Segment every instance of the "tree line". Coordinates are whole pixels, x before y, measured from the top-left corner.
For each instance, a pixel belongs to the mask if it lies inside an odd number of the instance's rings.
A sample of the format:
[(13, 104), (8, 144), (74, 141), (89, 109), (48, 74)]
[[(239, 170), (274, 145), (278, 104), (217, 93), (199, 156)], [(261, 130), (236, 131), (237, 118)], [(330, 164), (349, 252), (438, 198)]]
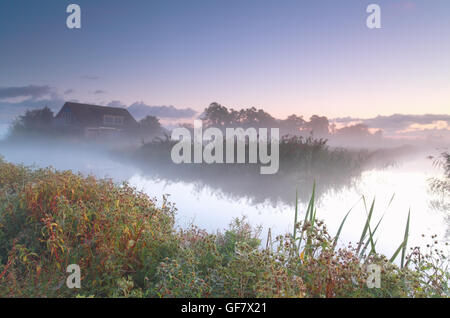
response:
[(313, 134), (314, 136), (325, 137), (330, 135), (363, 137), (372, 136), (382, 136), (382, 131), (378, 130), (372, 133), (367, 125), (363, 124), (357, 124), (337, 129), (335, 124), (331, 122), (326, 116), (313, 115), (307, 121), (301, 116), (293, 114), (284, 119), (277, 119), (268, 113), (261, 109), (257, 109), (254, 107), (238, 110), (230, 109), (217, 103), (211, 103), (204, 111), (201, 117), (204, 126), (208, 127), (227, 128), (233, 128), (238, 127), (247, 128), (251, 127), (258, 128), (279, 128), (282, 135)]
[[(215, 127), (220, 129), (241, 127), (245, 129), (250, 127), (259, 128), (280, 128), (280, 136), (287, 135), (313, 135), (317, 137), (342, 136), (347, 137), (382, 137), (382, 131), (378, 130), (372, 133), (367, 125), (363, 124), (355, 124), (338, 129), (335, 124), (329, 120), (326, 116), (313, 115), (307, 120), (300, 116), (293, 114), (284, 119), (277, 119), (262, 109), (258, 109), (253, 107), (236, 110), (232, 108), (228, 108), (218, 103), (214, 102), (204, 109), (203, 113), (199, 117), (203, 122), (203, 127)], [(53, 111), (47, 107), (40, 109), (28, 110), (25, 114), (18, 117), (13, 123), (10, 130), (10, 135), (22, 135), (32, 133), (38, 133), (42, 134), (54, 132), (55, 128), (52, 124), (54, 117)], [(159, 119), (155, 116), (149, 115), (138, 121), (138, 125), (130, 134), (143, 137), (145, 136), (159, 134), (164, 131)], [(192, 128), (192, 124), (186, 123), (180, 125), (187, 128)]]
[[(17, 117), (12, 124), (10, 128), (9, 135), (13, 137), (17, 136), (40, 135), (51, 135), (57, 130), (62, 133), (65, 128), (57, 127), (52, 124), (55, 118), (54, 113), (50, 108), (46, 107), (41, 109), (27, 110), (24, 114)], [(156, 135), (161, 133), (163, 129), (159, 119), (155, 116), (148, 115), (137, 122), (137, 126), (133, 129), (127, 131), (127, 134), (133, 137), (138, 137), (143, 138), (147, 136)], [(67, 133), (72, 133), (72, 131), (68, 131)]]

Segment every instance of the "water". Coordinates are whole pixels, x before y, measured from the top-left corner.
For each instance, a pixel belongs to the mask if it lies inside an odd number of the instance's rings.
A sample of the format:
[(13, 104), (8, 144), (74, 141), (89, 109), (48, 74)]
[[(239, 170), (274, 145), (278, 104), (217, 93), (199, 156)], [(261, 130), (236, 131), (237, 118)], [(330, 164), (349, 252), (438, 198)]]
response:
[[(429, 192), (428, 178), (439, 175), (439, 171), (424, 159), (418, 159), (394, 167), (365, 171), (355, 185), (341, 190), (332, 190), (323, 195), (317, 206), (317, 217), (324, 220), (331, 234), (335, 234), (347, 212), (351, 210), (341, 235), (340, 243), (344, 245), (359, 240), (366, 218), (366, 210), (361, 196), (365, 196), (368, 210), (375, 195), (375, 207), (372, 225), (384, 215), (383, 220), (376, 234), (378, 251), (392, 255), (402, 242), (408, 213), (411, 209), (411, 216), (409, 246), (424, 246), (427, 242), (420, 236), (424, 234), (428, 235), (437, 234), (439, 238), (444, 238), (447, 227), (444, 220), (443, 212), (435, 210), (429, 205), (433, 195)], [(171, 201), (175, 202), (178, 209), (177, 220), (180, 226), (185, 227), (192, 223), (211, 231), (223, 229), (233, 218), (245, 216), (252, 225), (262, 225), (264, 237), (270, 227), (273, 235), (291, 233), (294, 220), (294, 201), (291, 205), (279, 202), (274, 206), (272, 202), (254, 204), (245, 196), (237, 199), (207, 186), (199, 188), (192, 183), (172, 182), (162, 179), (154, 179), (136, 173), (129, 180), (131, 184), (152, 196), (156, 195), (169, 194)], [(300, 203), (299, 208), (300, 214), (306, 210), (306, 203)]]
[[(194, 224), (211, 232), (224, 229), (235, 218), (245, 216), (252, 225), (261, 226), (263, 240), (270, 227), (273, 237), (278, 234), (292, 233), (294, 218), (294, 201), (254, 200), (253, 194), (258, 191), (257, 186), (239, 194), (227, 192), (230, 186), (218, 188), (216, 183), (209, 184), (189, 181), (172, 181), (165, 178), (158, 178), (145, 174), (137, 168), (118, 162), (91, 148), (80, 148), (74, 153), (73, 149), (64, 149), (54, 146), (39, 151), (35, 147), (5, 148), (0, 147), (0, 152), (8, 161), (16, 163), (33, 164), (40, 167), (52, 166), (58, 169), (68, 169), (102, 177), (110, 177), (119, 182), (126, 181), (160, 202), (163, 195), (167, 194), (178, 210), (176, 215), (177, 225), (184, 228)], [(366, 219), (366, 210), (361, 196), (365, 196), (368, 210), (375, 195), (375, 208), (372, 223), (373, 227), (384, 214), (383, 220), (377, 232), (377, 250), (389, 256), (393, 254), (402, 241), (408, 213), (411, 210), (409, 246), (423, 246), (429, 243), (420, 236), (424, 234), (429, 235), (435, 234), (444, 241), (447, 228), (444, 211), (435, 210), (429, 205), (434, 196), (429, 191), (429, 178), (442, 175), (442, 171), (432, 165), (431, 161), (422, 154), (391, 167), (364, 171), (361, 176), (346, 186), (332, 188), (323, 192), (317, 203), (317, 217), (324, 220), (331, 234), (334, 235), (347, 212), (352, 209), (342, 232), (339, 244), (345, 245), (349, 242), (355, 243), (359, 238)], [(301, 202), (299, 205), (300, 221), (306, 209), (306, 202)], [(295, 187), (281, 190), (287, 192), (289, 197), (295, 198)], [(236, 184), (241, 184), (245, 180), (235, 180)], [(392, 204), (388, 204), (394, 194)]]

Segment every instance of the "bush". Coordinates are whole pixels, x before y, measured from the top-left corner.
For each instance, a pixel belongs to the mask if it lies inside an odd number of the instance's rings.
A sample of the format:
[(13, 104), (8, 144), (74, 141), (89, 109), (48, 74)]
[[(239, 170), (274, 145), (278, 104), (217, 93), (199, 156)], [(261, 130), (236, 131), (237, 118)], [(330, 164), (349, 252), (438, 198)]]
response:
[(97, 180), (92, 177), (83, 178), (70, 172), (58, 172), (51, 169), (40, 169), (33, 172), (27, 168), (0, 162), (0, 277), (1, 281), (0, 294), (16, 296), (73, 296), (76, 292), (65, 288), (66, 268), (69, 264), (78, 264), (81, 269), (83, 286), (82, 291), (84, 295), (107, 296), (115, 295), (120, 280), (129, 276), (133, 277), (134, 288), (143, 288), (151, 284), (160, 262), (166, 257), (172, 256), (178, 245), (176, 234), (173, 228), (173, 209), (167, 202), (163, 202), (163, 208), (157, 208), (154, 201), (125, 184), (118, 186), (107, 180)]
[[(406, 257), (410, 266), (398, 267), (383, 256), (374, 253), (360, 257), (357, 248), (349, 247), (335, 250), (334, 239), (329, 235), (322, 221), (302, 222), (295, 225), (307, 245), (300, 247), (295, 235), (280, 236), (272, 241), (269, 236), (266, 248), (262, 248), (258, 229), (251, 228), (243, 219), (234, 221), (225, 232), (211, 234), (195, 227), (184, 230), (174, 228), (175, 208), (163, 198), (160, 208), (155, 201), (126, 184), (117, 185), (108, 180), (102, 180), (50, 169), (32, 169), (7, 163), (0, 159), (0, 296), (5, 297), (433, 297), (448, 297), (448, 274), (443, 253), (437, 251), (436, 241), (424, 255), (417, 247)], [(367, 274), (365, 267), (370, 264), (379, 264), (382, 269), (382, 289), (369, 289), (366, 284)], [(66, 288), (66, 269), (69, 264), (78, 264), (81, 269), (81, 289)]]

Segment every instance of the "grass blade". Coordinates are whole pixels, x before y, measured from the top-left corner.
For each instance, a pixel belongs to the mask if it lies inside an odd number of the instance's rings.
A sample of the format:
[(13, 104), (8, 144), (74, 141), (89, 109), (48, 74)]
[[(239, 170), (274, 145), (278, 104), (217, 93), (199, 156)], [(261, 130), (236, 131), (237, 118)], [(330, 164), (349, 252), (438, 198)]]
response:
[[(303, 225), (305, 225), (307, 221), (310, 217), (311, 212), (312, 214), (313, 205), (314, 207), (315, 193), (315, 183), (314, 181), (312, 193), (305, 215)], [(302, 229), (301, 230), (301, 234), (298, 246), (300, 250), (301, 243), (303, 239), (304, 233)]]
[(336, 246), (338, 240), (343, 227), (350, 212), (351, 212), (351, 208), (347, 213), (343, 219), (335, 236), (334, 241), (334, 246)]
[[(358, 254), (360, 250), (363, 245), (365, 237), (366, 237), (369, 226), (374, 208), (375, 201), (375, 197), (372, 202), (372, 204), (370, 210), (366, 219), (366, 222), (358, 244), (357, 252)], [(366, 201), (364, 195), (363, 197), (363, 201), (367, 211)]]
[(409, 234), (410, 216), (410, 211), (409, 209), (407, 223), (406, 225), (404, 237), (404, 245), (402, 249), (401, 264), (401, 268), (405, 267), (404, 266), (404, 263), (407, 246), (408, 238)]
[(293, 236), (294, 240), (294, 242), (296, 238), (298, 218), (298, 187), (296, 190), (295, 206), (295, 210), (294, 227)]
[(362, 199), (360, 198), (349, 210), (341, 222), (341, 223), (337, 232), (334, 239), (334, 247), (335, 247), (337, 243), (341, 232), (344, 225), (349, 214), (353, 209), (359, 202)]
[(395, 261), (396, 258), (402, 249), (404, 245), (404, 242), (402, 242), (398, 248), (390, 259), (389, 262), (391, 262), (391, 263)]
[(402, 251), (401, 266), (402, 269), (404, 266), (404, 260), (406, 252), (409, 233), (410, 216), (410, 212), (409, 210), (408, 217), (403, 241), (400, 245), (392, 257), (391, 256), (390, 262), (394, 262), (400, 251)]

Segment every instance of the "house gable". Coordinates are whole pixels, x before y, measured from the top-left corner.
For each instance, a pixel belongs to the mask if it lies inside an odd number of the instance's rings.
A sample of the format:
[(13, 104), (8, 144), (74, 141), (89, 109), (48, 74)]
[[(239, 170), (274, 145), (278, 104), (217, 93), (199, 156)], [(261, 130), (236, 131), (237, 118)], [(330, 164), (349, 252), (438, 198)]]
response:
[(105, 127), (121, 129), (129, 129), (137, 126), (137, 122), (125, 108), (119, 108), (94, 105), (66, 102), (55, 118), (58, 124), (76, 126), (83, 128), (94, 128)]

